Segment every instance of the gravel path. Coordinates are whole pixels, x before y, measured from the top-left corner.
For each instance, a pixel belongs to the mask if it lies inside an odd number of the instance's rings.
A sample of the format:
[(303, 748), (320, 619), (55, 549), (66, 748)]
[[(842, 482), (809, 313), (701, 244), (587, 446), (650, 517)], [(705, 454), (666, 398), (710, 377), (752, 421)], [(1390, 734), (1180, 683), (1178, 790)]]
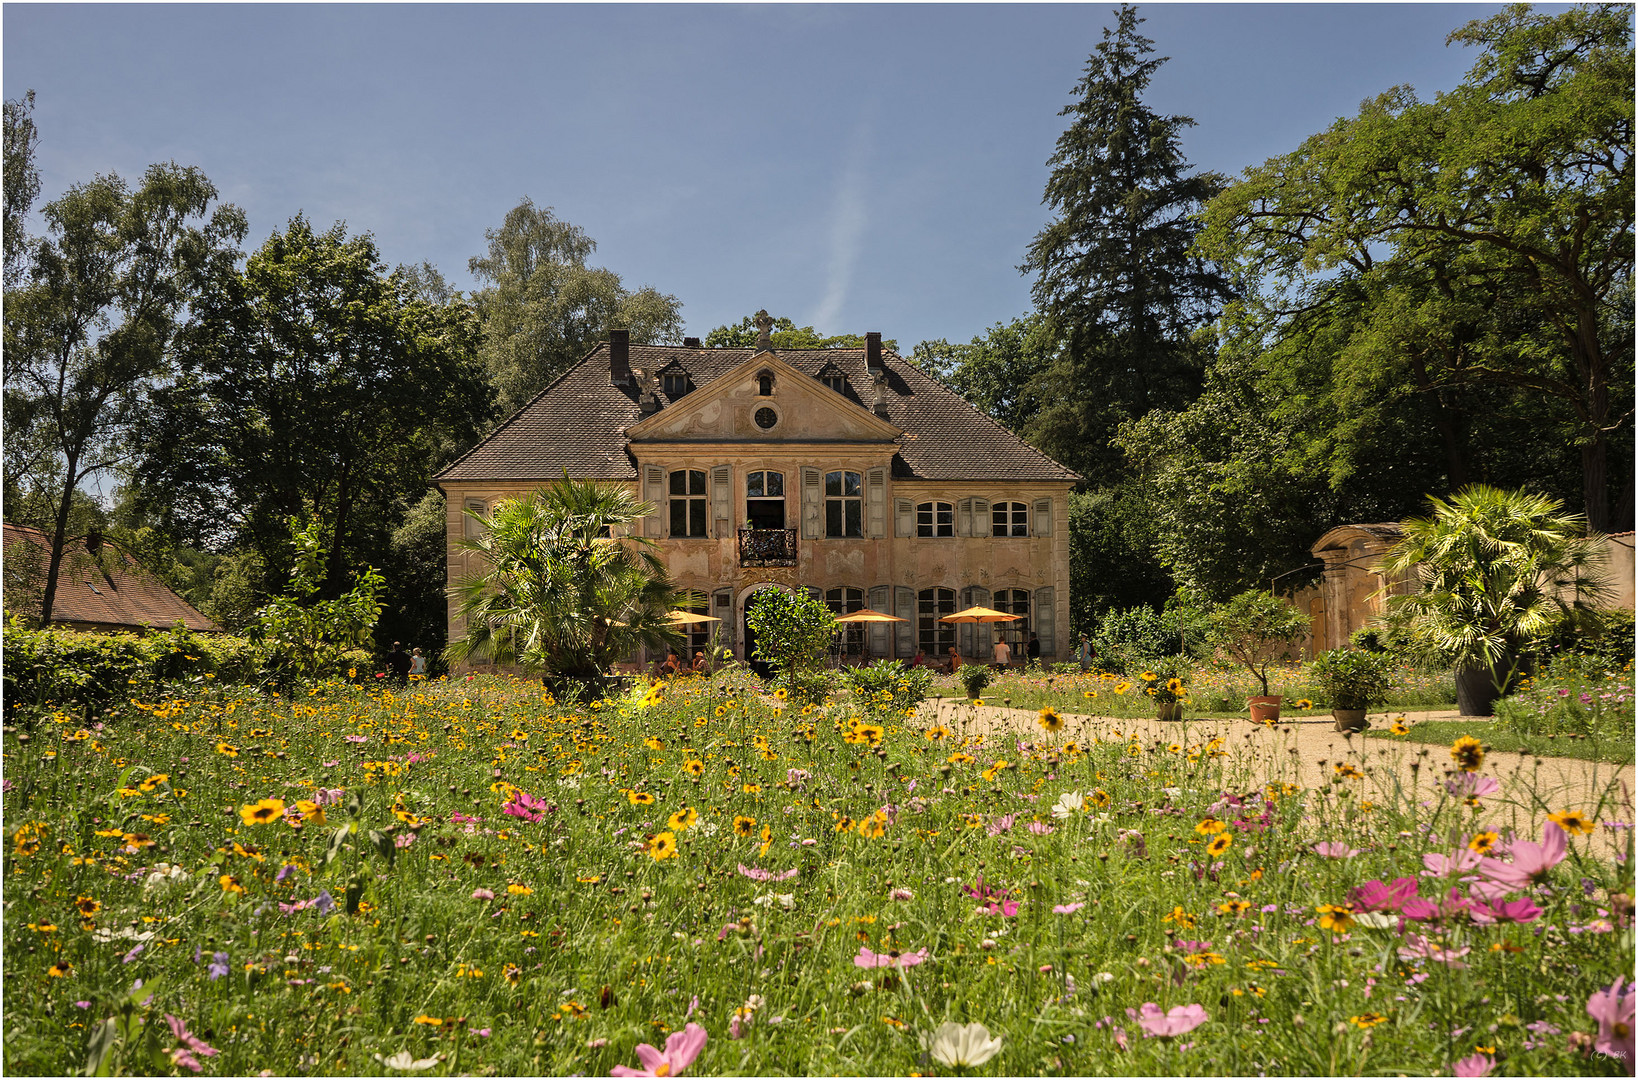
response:
[[(1146, 745), (1156, 742), (1192, 747), (1221, 736), (1231, 775), (1247, 776), (1247, 784), (1280, 781), (1312, 787), (1334, 782), (1338, 763), (1348, 763), (1365, 775), (1350, 782), (1357, 799), (1391, 801), (1396, 788), (1429, 801), (1448, 796), (1443, 785), (1456, 771), (1446, 746), (1339, 734), (1330, 716), (1283, 720), (1273, 727), (1255, 726), (1244, 719), (1133, 720), (1066, 713), (1062, 739), (1080, 741), (1138, 738)], [(1479, 775), (1498, 778), (1503, 790), (1485, 799), (1487, 825), (1513, 828), (1520, 836), (1536, 837), (1547, 813), (1576, 809), (1595, 820), (1633, 822), (1634, 767), (1508, 752), (1488, 752)], [(949, 698), (921, 711), (926, 721), (935, 716), (955, 733), (986, 732), (991, 740), (1007, 735), (1038, 743), (1044, 734), (1034, 710), (970, 705)], [(1607, 853), (1625, 848), (1631, 831), (1601, 828), (1593, 835), (1596, 846)], [(1407, 722), (1465, 719), (1453, 710), (1404, 713)], [(1483, 742), (1490, 718), (1466, 718), (1472, 725), (1471, 734)], [(1388, 727), (1388, 714), (1371, 715), (1374, 730)]]

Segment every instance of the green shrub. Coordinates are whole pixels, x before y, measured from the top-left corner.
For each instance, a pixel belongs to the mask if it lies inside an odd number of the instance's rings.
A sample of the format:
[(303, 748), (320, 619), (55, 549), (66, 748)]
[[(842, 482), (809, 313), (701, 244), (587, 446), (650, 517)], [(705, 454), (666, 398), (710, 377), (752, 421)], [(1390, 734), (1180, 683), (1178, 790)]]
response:
[(1316, 657), (1310, 667), (1310, 675), (1318, 683), (1321, 696), (1332, 708), (1351, 709), (1366, 709), (1387, 701), (1391, 687), (1391, 661), (1386, 655), (1357, 649), (1341, 648), (1325, 652)]
[(161, 685), (195, 681), (226, 685), (255, 682), (263, 675), (264, 651), (251, 641), (240, 637), (196, 635), (179, 626), (171, 631), (100, 634), (60, 629), (32, 630), (10, 620), (3, 634), (4, 673), (3, 686), (7, 713), (21, 706), (45, 706), (89, 710), (152, 692)]
[(970, 663), (958, 668), (955, 676), (969, 699), (978, 698), (993, 679), (993, 672), (987, 665)]
[[(863, 708), (873, 712), (901, 712), (912, 709), (927, 697), (932, 683), (932, 670), (924, 667), (906, 667), (896, 660), (882, 660), (865, 667), (846, 669), (845, 679), (856, 700)], [(980, 665), (964, 665), (962, 671)]]
[(1596, 665), (1620, 666), (1634, 657), (1634, 612), (1628, 609), (1600, 610), (1589, 617), (1584, 613), (1562, 616), (1554, 620), (1552, 627), (1533, 641), (1530, 649), (1538, 669), (1563, 656), (1573, 655), (1593, 659)]

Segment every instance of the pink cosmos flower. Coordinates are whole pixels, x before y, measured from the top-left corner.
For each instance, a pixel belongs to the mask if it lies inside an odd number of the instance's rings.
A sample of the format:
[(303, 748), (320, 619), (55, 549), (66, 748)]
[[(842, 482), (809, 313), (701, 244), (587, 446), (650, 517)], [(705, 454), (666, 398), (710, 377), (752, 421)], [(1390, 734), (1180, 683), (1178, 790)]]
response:
[(1195, 1029), (1209, 1019), (1205, 1009), (1199, 1004), (1176, 1006), (1164, 1013), (1157, 1004), (1145, 1002), (1134, 1015), (1147, 1037), (1171, 1037), (1184, 1034)]
[(1544, 825), (1542, 842), (1515, 840), (1510, 846), (1511, 864), (1488, 858), (1483, 859), (1479, 867), (1480, 873), (1493, 881), (1516, 888), (1545, 882), (1550, 870), (1565, 858), (1567, 851), (1567, 836), (1557, 824), (1549, 821)]
[(1011, 899), (1003, 899), (998, 902), (992, 900), (987, 907), (987, 914), (998, 915), (1009, 918), (1016, 915), (1020, 906), (1018, 901)]
[(1355, 849), (1342, 842), (1327, 841), (1313, 845), (1312, 850), (1323, 857), (1343, 859), (1352, 857), (1361, 853), (1360, 849)]
[(539, 822), (550, 806), (544, 801), (529, 795), (520, 789), (514, 789), (511, 798), (502, 808), (503, 813), (534, 823)]
[(214, 1056), (219, 1052), (188, 1031), (184, 1022), (169, 1014), (165, 1014), (165, 1018), (172, 1032), (173, 1036), (181, 1045), (170, 1052), (173, 1065), (190, 1068), (194, 1072), (202, 1072), (202, 1066), (193, 1055)]
[(1028, 829), (1031, 833), (1037, 835), (1049, 835), (1056, 831), (1055, 827), (1038, 821), (1033, 821), (1029, 823)]
[(1638, 1001), (1634, 985), (1623, 986), (1624, 979), (1618, 976), (1608, 989), (1596, 991), (1589, 997), (1586, 1007), (1588, 1015), (1598, 1022), (1599, 1028), (1594, 1047), (1599, 1052), (1619, 1058), (1630, 1068), (1634, 1061), (1635, 1043), (1635, 1005)]
[(1416, 897), (1407, 899), (1400, 912), (1405, 918), (1420, 921), (1431, 921), (1451, 918), (1469, 912), (1473, 903), (1463, 897), (1456, 886), (1452, 886), (1446, 896), (1437, 901)]
[(1487, 902), (1475, 899), (1471, 906), (1470, 915), (1475, 923), (1486, 925), (1496, 922), (1508, 922), (1525, 923), (1533, 921), (1542, 915), (1542, 910), (1526, 897), (1517, 900)]
[(883, 967), (907, 968), (919, 965), (929, 958), (929, 950), (924, 949), (909, 953), (892, 952), (879, 954), (873, 952), (867, 947), (861, 946), (858, 955), (853, 959), (856, 967), (869, 969)]
[(1446, 877), (1462, 873), (1478, 868), (1485, 858), (1478, 853), (1463, 847), (1450, 855), (1434, 854), (1424, 854), (1422, 860), (1425, 867), (1424, 876)]
[(1016, 820), (1016, 814), (1006, 814), (992, 821), (987, 827), (988, 835), (993, 837), (1010, 831)]
[(488, 901), (494, 899), (495, 895), (491, 890), (483, 888), (478, 888), (473, 891), (471, 895), (471, 899)]
[(1481, 1077), (1490, 1075), (1495, 1063), (1494, 1058), (1481, 1053), (1476, 1053), (1468, 1057), (1457, 1061), (1453, 1064), (1453, 1075), (1457, 1077)]
[(1492, 777), (1483, 777), (1476, 774), (1463, 772), (1458, 777), (1446, 781), (1445, 786), (1450, 794), (1457, 797), (1481, 797), (1493, 794), (1500, 790), (1500, 783)]
[(1470, 952), (1470, 948), (1464, 947), (1458, 950), (1449, 950), (1436, 942), (1417, 934), (1406, 934), (1406, 944), (1398, 949), (1398, 956), (1403, 960), (1425, 959), (1444, 964), (1453, 969), (1462, 969), (1468, 966), (1459, 959)]
[(1060, 914), (1072, 914), (1085, 906), (1084, 902), (1070, 903), (1072, 904), (1055, 905), (1052, 909), (1053, 913)]
[(1390, 884), (1386, 884), (1380, 880), (1369, 881), (1351, 890), (1349, 898), (1354, 911), (1399, 911), (1408, 899), (1416, 895), (1418, 884), (1414, 878), (1399, 877)]
[(659, 1077), (680, 1075), (697, 1057), (706, 1044), (708, 1036), (706, 1030), (698, 1024), (688, 1023), (682, 1032), (673, 1032), (667, 1039), (664, 1053), (647, 1043), (638, 1043), (635, 1052), (643, 1068), (635, 1069), (625, 1066), (615, 1066), (609, 1075), (617, 1077)]
[(747, 867), (742, 864), (738, 864), (738, 873), (756, 882), (781, 881), (798, 876), (799, 871), (795, 868), (782, 872), (776, 872), (754, 867)]

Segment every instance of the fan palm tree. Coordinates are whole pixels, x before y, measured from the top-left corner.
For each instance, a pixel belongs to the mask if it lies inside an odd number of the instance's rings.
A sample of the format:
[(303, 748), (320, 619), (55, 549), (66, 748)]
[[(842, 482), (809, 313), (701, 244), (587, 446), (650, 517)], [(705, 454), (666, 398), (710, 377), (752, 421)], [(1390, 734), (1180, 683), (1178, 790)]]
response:
[(452, 664), (480, 658), (540, 673), (549, 686), (573, 694), (603, 686), (613, 662), (638, 650), (679, 646), (683, 639), (668, 614), (679, 598), (651, 539), (611, 535), (613, 530), (647, 517), (655, 509), (618, 485), (565, 478), (524, 497), (500, 501), (489, 518), (468, 510), (483, 526), (482, 536), (461, 541), (461, 548), (481, 554), (487, 566), (451, 589), (468, 632), (444, 650)]
[(1596, 620), (1593, 604), (1606, 593), (1601, 536), (1588, 534), (1583, 516), (1564, 513), (1562, 503), (1547, 496), (1474, 484), (1446, 499), (1430, 498), (1434, 515), (1404, 521), (1405, 536), (1385, 554), (1379, 569), (1384, 574), (1414, 573), (1421, 582), (1420, 592), (1389, 598), (1389, 618), (1425, 657), (1454, 666), (1462, 715), (1484, 715), (1512, 678), (1520, 651), (1564, 617)]

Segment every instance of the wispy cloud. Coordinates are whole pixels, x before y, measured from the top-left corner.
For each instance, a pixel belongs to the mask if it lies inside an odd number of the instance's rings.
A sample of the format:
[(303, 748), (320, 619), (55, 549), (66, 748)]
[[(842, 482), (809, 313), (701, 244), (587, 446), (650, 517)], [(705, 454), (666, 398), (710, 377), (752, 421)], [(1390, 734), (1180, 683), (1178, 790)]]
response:
[(811, 322), (822, 334), (843, 332), (839, 324), (847, 298), (854, 270), (862, 250), (868, 215), (866, 204), (867, 169), (871, 142), (871, 125), (865, 120), (856, 128), (838, 181), (829, 232), (830, 255), (824, 294)]

